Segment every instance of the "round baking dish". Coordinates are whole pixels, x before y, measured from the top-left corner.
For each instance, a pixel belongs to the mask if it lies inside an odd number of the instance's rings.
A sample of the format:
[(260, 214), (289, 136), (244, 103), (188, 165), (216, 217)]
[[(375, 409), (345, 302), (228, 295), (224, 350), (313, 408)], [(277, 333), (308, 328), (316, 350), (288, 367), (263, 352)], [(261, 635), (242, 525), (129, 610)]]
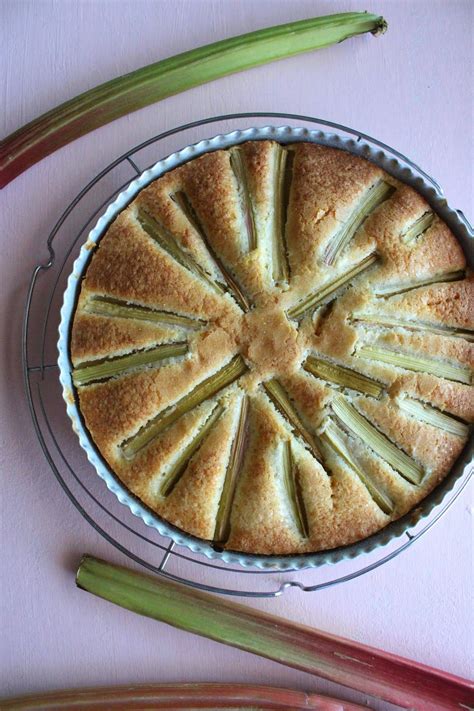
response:
[(158, 162), (139, 176), (109, 206), (90, 233), (75, 262), (67, 284), (62, 307), (58, 341), (60, 380), (68, 413), (81, 445), (99, 475), (121, 503), (125, 505), (146, 524), (174, 541), (210, 558), (218, 558), (228, 563), (278, 570), (300, 569), (334, 563), (368, 553), (400, 536), (440, 505), (459, 479), (469, 474), (465, 469), (472, 457), (472, 436), (450, 473), (442, 482), (418, 507), (373, 535), (357, 543), (331, 550), (292, 556), (255, 555), (215, 550), (211, 544), (181, 531), (158, 516), (135, 497), (112, 472), (99, 453), (88, 432), (80, 412), (71, 376), (72, 366), (69, 353), (69, 337), (82, 277), (86, 271), (92, 252), (91, 247), (100, 239), (114, 219), (143, 188), (166, 172), (202, 154), (252, 140), (272, 139), (282, 143), (305, 141), (343, 149), (372, 161), (401, 181), (409, 184), (422, 194), (454, 233), (462, 246), (470, 267), (474, 265), (474, 236), (470, 227), (460, 214), (448, 206), (441, 190), (424, 172), (411, 164), (407, 165), (395, 151), (375, 149), (363, 140), (348, 139), (335, 134), (301, 128), (268, 126), (261, 128), (251, 128), (213, 137), (187, 147)]

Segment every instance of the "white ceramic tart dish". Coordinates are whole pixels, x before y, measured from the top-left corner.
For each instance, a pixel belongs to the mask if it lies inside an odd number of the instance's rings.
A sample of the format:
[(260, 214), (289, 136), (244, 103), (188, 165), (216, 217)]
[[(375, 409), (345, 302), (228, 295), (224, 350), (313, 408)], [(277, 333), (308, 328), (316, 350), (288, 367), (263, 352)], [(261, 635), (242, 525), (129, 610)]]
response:
[(241, 131), (202, 142), (162, 160), (132, 183), (107, 210), (83, 246), (68, 282), (61, 314), (59, 349), (60, 375), (69, 414), (88, 457), (110, 489), (150, 526), (206, 555), (244, 564), (301, 567), (335, 561), (379, 546), (404, 530), (412, 512), (428, 514), (452, 484), (454, 463), (464, 460), (474, 414), (472, 375), (474, 359), (474, 283), (466, 257), (466, 238), (445, 202), (424, 192), (396, 161), (320, 132), (285, 127)]

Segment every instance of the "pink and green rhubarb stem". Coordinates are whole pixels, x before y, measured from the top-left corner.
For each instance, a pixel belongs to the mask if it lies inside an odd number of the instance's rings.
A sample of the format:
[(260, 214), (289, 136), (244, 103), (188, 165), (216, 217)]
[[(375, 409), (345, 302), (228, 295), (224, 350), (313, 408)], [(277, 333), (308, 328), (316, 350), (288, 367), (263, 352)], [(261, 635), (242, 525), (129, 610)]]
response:
[(319, 49), (363, 33), (382, 34), (388, 26), (382, 17), (363, 12), (352, 12), (318, 17), (267, 28), (200, 47), (151, 64), (98, 86), (62, 104), (32, 121), (4, 139), (0, 145), (0, 189), (34, 164), (70, 142), (116, 119), (170, 96), (221, 77), (287, 57)]
[(182, 629), (270, 659), (343, 685), (408, 709), (420, 711), (463, 711), (473, 705), (474, 684), (465, 679), (363, 644), (291, 622), (159, 577), (153, 577), (85, 555), (82, 560), (77, 573), (76, 582), (79, 587), (125, 608)]
[(102, 709), (118, 711), (126, 711), (136, 709), (183, 709), (198, 708), (202, 711), (208, 711), (220, 709), (248, 709), (254, 711), (266, 709), (329, 711), (368, 711), (368, 707), (342, 701), (332, 698), (290, 689), (254, 685), (207, 683), (182, 683), (184, 684), (132, 685), (100, 688), (63, 690), (39, 695), (29, 695), (0, 701), (3, 711), (49, 711), (69, 709), (76, 711), (94, 711)]

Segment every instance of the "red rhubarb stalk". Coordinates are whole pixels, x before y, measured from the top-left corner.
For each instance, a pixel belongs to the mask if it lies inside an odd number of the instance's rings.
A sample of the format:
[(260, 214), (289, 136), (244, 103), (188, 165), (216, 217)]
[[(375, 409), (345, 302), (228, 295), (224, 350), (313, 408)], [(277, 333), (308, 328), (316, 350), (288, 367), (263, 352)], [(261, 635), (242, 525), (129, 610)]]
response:
[(85, 555), (77, 572), (76, 582), (79, 587), (125, 608), (185, 630), (259, 655), (371, 695), (405, 708), (420, 711), (466, 710), (474, 705), (474, 684), (465, 679), (363, 644), (291, 622), (159, 577), (153, 577)]
[(231, 708), (259, 710), (270, 709), (333, 711), (368, 711), (368, 707), (358, 705), (328, 697), (288, 689), (253, 685), (205, 683), (187, 684), (134, 685), (104, 688), (63, 690), (39, 695), (29, 695), (0, 701), (2, 711), (49, 711), (69, 709), (76, 711), (93, 711), (102, 709), (124, 711), (131, 709), (167, 709), (165, 710), (198, 708), (202, 711)]

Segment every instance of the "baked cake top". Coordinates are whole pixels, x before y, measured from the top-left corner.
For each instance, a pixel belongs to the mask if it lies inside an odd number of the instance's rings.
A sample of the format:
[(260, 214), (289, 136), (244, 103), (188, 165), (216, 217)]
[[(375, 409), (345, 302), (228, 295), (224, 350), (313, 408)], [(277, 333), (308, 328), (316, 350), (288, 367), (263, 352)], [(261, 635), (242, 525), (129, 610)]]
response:
[(298, 553), (335, 547), (363, 539), (413, 508), (447, 474), (463, 448), (474, 413), (472, 389), (474, 286), (461, 248), (454, 235), (420, 195), (373, 164), (344, 151), (305, 142), (285, 147), (271, 141), (257, 141), (206, 154), (164, 175), (145, 188), (109, 227), (87, 267), (73, 323), (70, 348), (81, 411), (93, 440), (115, 474), (157, 514), (187, 532), (231, 550), (268, 554)]

